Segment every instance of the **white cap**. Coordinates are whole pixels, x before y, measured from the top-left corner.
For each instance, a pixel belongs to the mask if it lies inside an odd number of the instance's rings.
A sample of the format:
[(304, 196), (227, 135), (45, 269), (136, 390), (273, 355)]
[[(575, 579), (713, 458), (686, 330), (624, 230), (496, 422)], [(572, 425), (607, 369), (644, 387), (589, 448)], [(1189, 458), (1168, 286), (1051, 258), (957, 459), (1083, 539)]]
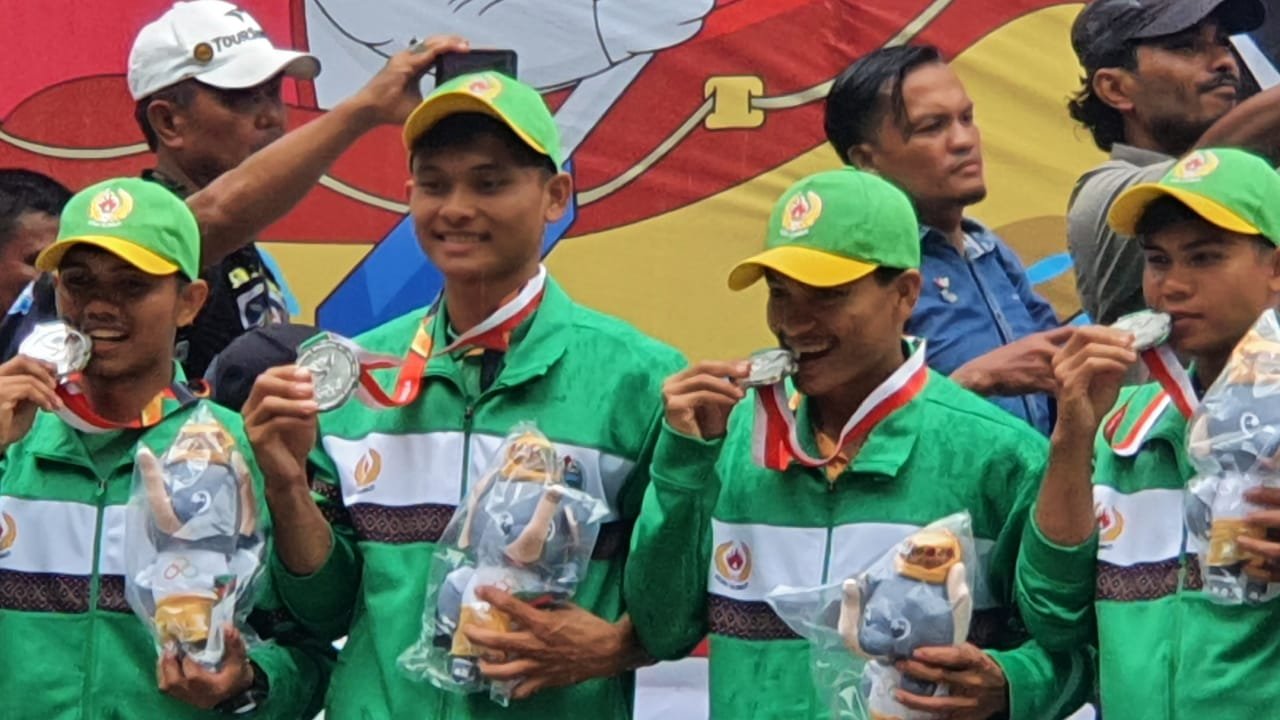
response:
[(128, 59), (128, 84), (133, 99), (138, 100), (188, 78), (198, 78), (202, 83), (225, 89), (249, 88), (264, 82), (282, 71), (291, 77), (308, 81), (320, 72), (320, 62), (313, 55), (275, 48), (254, 18), (245, 11), (224, 0), (193, 0), (189, 2), (177, 2), (160, 18), (144, 27), (136, 37)]

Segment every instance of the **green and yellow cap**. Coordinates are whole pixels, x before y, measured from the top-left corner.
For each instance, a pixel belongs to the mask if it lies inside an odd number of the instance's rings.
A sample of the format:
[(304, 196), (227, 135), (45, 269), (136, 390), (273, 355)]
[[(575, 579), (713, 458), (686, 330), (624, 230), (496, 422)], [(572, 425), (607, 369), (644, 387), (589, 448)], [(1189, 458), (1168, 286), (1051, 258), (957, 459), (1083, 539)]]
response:
[(1262, 236), (1280, 245), (1280, 175), (1267, 160), (1239, 149), (1216, 148), (1195, 151), (1179, 160), (1160, 181), (1133, 186), (1114, 201), (1108, 215), (1109, 224), (1117, 233), (1134, 237), (1138, 223), (1150, 204), (1161, 197), (1170, 196), (1176, 198), (1209, 223), (1236, 233)]
[(410, 115), (403, 128), (403, 138), (406, 149), (411, 149), (416, 141), (444, 118), (457, 113), (472, 112), (488, 115), (504, 123), (524, 142), (536, 151), (550, 158), (558, 170), (563, 170), (564, 159), (559, 131), (551, 112), (535, 88), (493, 70), (459, 76), (441, 85), (428, 95)]
[(90, 245), (106, 250), (146, 273), (153, 275), (181, 274), (193, 280), (199, 275), (200, 235), (196, 219), (184, 201), (160, 184), (138, 178), (116, 178), (88, 187), (72, 197), (62, 212), (57, 240), (37, 256), (36, 267), (42, 271), (53, 271), (59, 267), (66, 252), (78, 245)]
[(881, 266), (903, 269), (919, 268), (920, 261), (920, 238), (915, 212), (907, 196), (892, 184), (874, 175), (851, 167), (810, 175), (789, 188), (775, 205), (769, 221), (764, 251), (738, 263), (729, 276), (728, 284), (731, 290), (743, 290), (758, 281), (767, 269), (814, 287), (832, 287), (858, 280)]

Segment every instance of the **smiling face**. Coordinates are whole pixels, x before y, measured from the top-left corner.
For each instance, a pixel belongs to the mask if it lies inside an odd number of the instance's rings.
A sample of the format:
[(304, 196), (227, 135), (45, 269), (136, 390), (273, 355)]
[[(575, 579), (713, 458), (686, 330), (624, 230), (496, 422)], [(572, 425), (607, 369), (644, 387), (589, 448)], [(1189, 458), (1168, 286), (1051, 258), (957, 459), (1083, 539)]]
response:
[(797, 354), (798, 370), (794, 377), (796, 388), (806, 396), (817, 398), (837, 393), (886, 363), (884, 359), (900, 352), (901, 334), (918, 297), (920, 284), (918, 271), (906, 271), (884, 283), (873, 273), (853, 282), (830, 288), (820, 288), (803, 284), (769, 269), (766, 273), (769, 294), (767, 318), (769, 327), (781, 345)]
[(181, 284), (177, 275), (156, 276), (147, 274), (107, 251), (89, 245), (69, 249), (59, 265), (56, 296), (60, 316), (90, 337), (93, 344), (92, 358), (84, 373), (87, 380), (118, 382), (137, 380), (147, 382), (162, 377), (166, 383), (171, 371), (177, 329), (192, 322), (207, 296), (207, 286), (200, 280)]
[(433, 264), (441, 270), (448, 282), (505, 282), (513, 278), (526, 279), (536, 271), (546, 225), (560, 219), (566, 210), (573, 187), (568, 176), (525, 161), (509, 139), (493, 131), (463, 133), (455, 142), (414, 152), (410, 185), (410, 208), (421, 247)]

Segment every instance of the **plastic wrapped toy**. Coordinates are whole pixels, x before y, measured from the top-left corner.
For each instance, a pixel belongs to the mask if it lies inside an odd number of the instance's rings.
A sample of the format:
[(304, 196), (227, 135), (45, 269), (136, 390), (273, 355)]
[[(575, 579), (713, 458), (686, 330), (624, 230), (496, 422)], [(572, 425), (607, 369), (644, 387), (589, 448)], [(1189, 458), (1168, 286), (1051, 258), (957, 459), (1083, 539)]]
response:
[[(569, 599), (584, 574), (607, 506), (600, 500), (565, 483), (566, 468), (573, 470), (571, 481), (582, 482), (576, 463), (559, 461), (554, 446), (531, 424), (523, 424), (507, 437), (492, 468), (471, 489), (463, 505), (458, 508), (438, 544), (429, 581), (421, 638), (401, 655), (399, 665), (414, 679), (425, 679), (448, 691), (477, 692), (489, 686), (478, 670), (479, 649), (473, 646), (463, 630), (473, 626), (499, 631), (513, 630), (512, 619), (476, 598), (477, 588), (494, 585), (538, 606)], [(505, 705), (513, 686), (493, 684), (490, 696)]]
[(908, 709), (895, 700), (894, 691), (899, 688), (920, 696), (944, 696), (949, 688), (904, 676), (893, 666), (921, 647), (957, 645), (966, 641), (972, 614), (972, 590), (975, 582), (975, 553), (968, 513), (960, 513), (938, 521), (904, 538), (866, 570), (840, 584), (805, 590), (781, 587), (765, 598), (794, 631), (811, 641), (811, 667), (818, 692), (827, 696), (833, 718), (855, 718), (869, 720), (927, 720), (933, 716)]
[(187, 420), (166, 452), (159, 459), (144, 445), (136, 453), (133, 489), (126, 517), (126, 597), (133, 611), (151, 628), (159, 651), (174, 649), (209, 668), (217, 668), (223, 658), (225, 625), (233, 621), (247, 639), (253, 635), (243, 623), (253, 605), (255, 580), (262, 565), (264, 542), (258, 521), (256, 499), (251, 475), (232, 437), (203, 405)]
[(1274, 310), (1265, 312), (1236, 347), (1217, 381), (1207, 392), (1188, 426), (1188, 452), (1197, 472), (1188, 485), (1186, 497), (1186, 519), (1189, 538), (1199, 557), (1205, 591), (1216, 601), (1227, 604), (1256, 603), (1273, 596), (1277, 589), (1268, 585), (1262, 560), (1240, 548), (1236, 539), (1242, 536), (1264, 538), (1263, 530), (1244, 523), (1244, 517), (1261, 508), (1243, 499), (1247, 489), (1262, 486), (1280, 486), (1280, 323)]

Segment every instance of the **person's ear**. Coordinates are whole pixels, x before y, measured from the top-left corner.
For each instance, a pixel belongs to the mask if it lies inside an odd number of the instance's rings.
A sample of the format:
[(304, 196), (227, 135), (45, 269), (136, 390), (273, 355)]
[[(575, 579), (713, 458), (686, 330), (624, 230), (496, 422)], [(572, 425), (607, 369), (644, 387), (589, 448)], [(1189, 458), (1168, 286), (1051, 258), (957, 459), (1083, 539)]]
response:
[(180, 149), (184, 146), (186, 131), (189, 126), (188, 117), (184, 110), (169, 100), (157, 99), (151, 101), (147, 107), (146, 116), (148, 122), (157, 139), (157, 146), (172, 149)]
[(205, 281), (198, 279), (183, 285), (179, 290), (176, 317), (176, 323), (178, 327), (185, 327), (191, 325), (208, 298), (209, 288)]
[(550, 224), (559, 221), (567, 211), (572, 200), (573, 190), (573, 182), (569, 173), (559, 172), (548, 180), (546, 188), (547, 198), (547, 203), (544, 213), (544, 222)]
[(913, 312), (919, 298), (923, 281), (922, 276), (918, 270), (908, 269), (899, 274), (893, 281), (892, 308), (899, 326), (905, 327)]
[(876, 154), (872, 143), (864, 142), (850, 147), (847, 152), (845, 158), (850, 165), (856, 168), (873, 174), (877, 174), (876, 162)]
[(1104, 68), (1095, 72), (1091, 85), (1093, 94), (1105, 104), (1123, 113), (1133, 111), (1134, 107), (1132, 96), (1138, 86), (1132, 73), (1122, 68)]

